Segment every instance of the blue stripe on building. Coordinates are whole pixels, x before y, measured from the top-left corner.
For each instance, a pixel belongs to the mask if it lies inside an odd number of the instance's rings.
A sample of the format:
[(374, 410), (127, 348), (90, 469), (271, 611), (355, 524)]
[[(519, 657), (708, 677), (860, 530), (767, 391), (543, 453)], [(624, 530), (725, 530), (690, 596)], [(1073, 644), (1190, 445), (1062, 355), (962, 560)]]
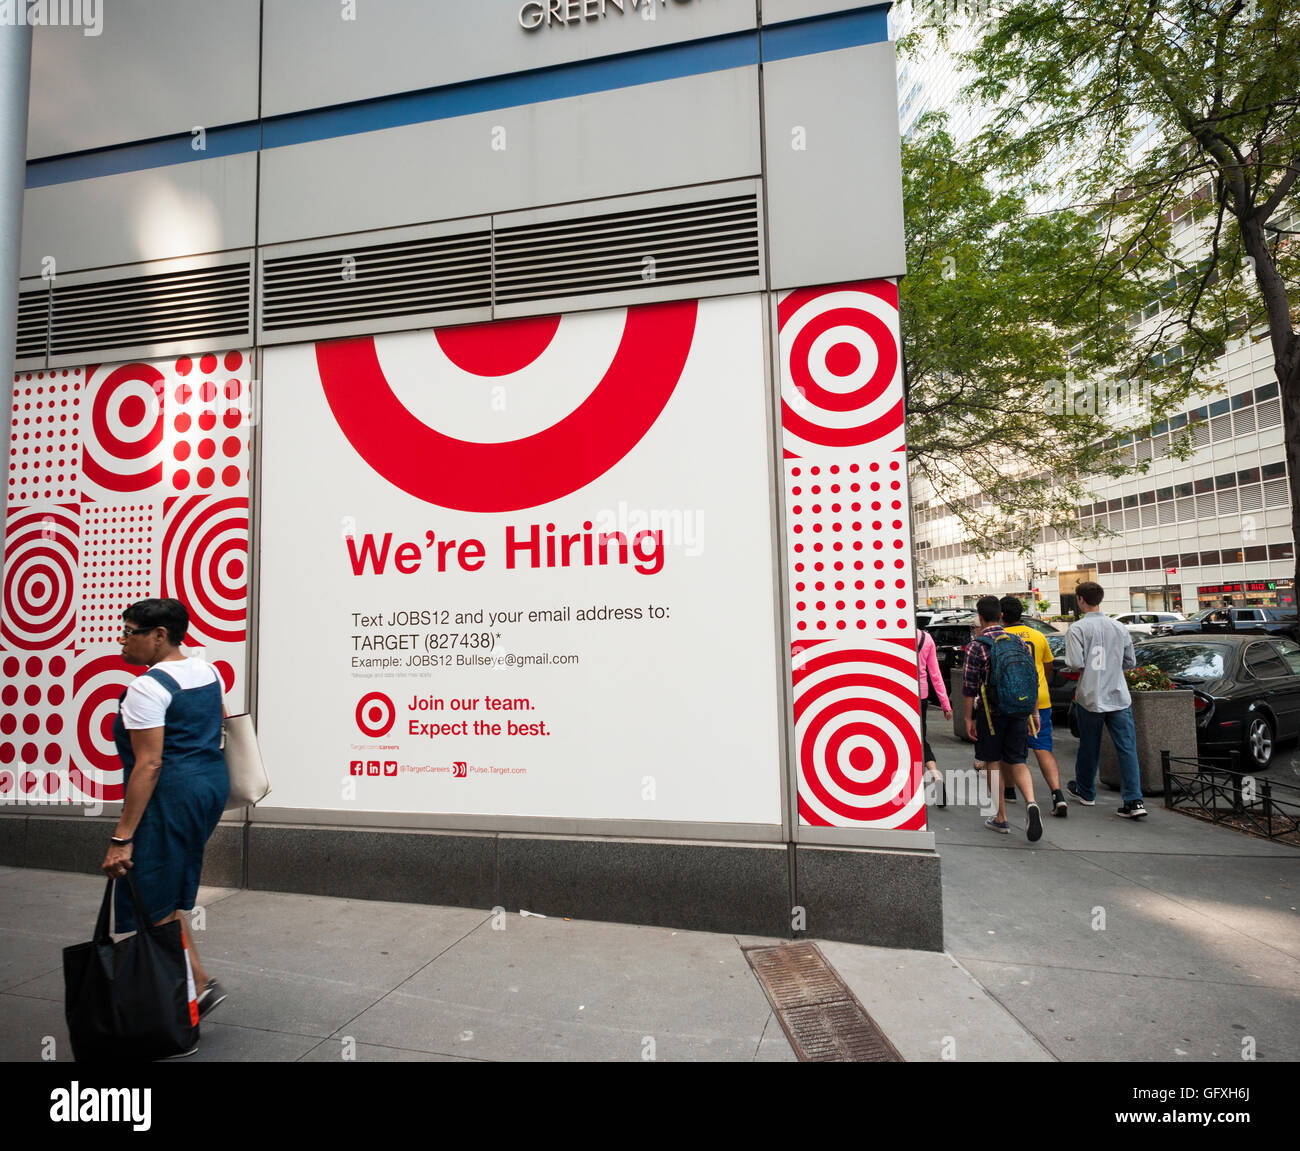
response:
[(887, 5), (689, 42), (294, 113), (207, 129), (200, 149), (192, 132), (29, 161), (26, 168), (26, 187), (35, 188), (79, 180), (345, 136), (664, 81), (885, 41), (887, 36)]

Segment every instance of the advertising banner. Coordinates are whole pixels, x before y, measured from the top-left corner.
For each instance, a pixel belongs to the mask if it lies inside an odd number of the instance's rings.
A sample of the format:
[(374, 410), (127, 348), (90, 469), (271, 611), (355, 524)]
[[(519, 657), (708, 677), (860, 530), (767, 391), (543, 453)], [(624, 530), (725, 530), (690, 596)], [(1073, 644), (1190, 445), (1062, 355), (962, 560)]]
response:
[(897, 285), (886, 279), (794, 290), (778, 300), (778, 340), (786, 494), (786, 559), (791, 598), (789, 615), (799, 815), (803, 825), (917, 831), (926, 829), (925, 797), (920, 782), (922, 750), (913, 586)]
[(258, 730), (277, 808), (771, 824), (780, 823), (780, 703), (762, 306), (757, 295), (651, 305), (272, 349), (265, 352)]
[(9, 512), (4, 528), (4, 589), (0, 625), (0, 805), (33, 803), (95, 805), (123, 799), (123, 772), (111, 733), (120, 695), (142, 668), (120, 658), (121, 611), (137, 600), (160, 597), (181, 599), (191, 615), (184, 648), (211, 661), (222, 678), (228, 711), (244, 711), (249, 501), (250, 368), (247, 352), (232, 350), (141, 361), (22, 373), (15, 377), (9, 447)]

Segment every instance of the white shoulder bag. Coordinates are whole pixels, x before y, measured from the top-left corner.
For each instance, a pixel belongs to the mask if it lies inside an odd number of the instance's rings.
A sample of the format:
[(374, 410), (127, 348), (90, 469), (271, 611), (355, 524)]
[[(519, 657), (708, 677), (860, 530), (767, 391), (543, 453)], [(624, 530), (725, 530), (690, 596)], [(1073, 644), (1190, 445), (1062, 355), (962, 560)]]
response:
[(223, 726), (223, 750), (229, 777), (229, 794), (225, 807), (227, 811), (256, 804), (268, 794), (271, 789), (258, 745), (251, 717), (248, 713), (224, 717)]

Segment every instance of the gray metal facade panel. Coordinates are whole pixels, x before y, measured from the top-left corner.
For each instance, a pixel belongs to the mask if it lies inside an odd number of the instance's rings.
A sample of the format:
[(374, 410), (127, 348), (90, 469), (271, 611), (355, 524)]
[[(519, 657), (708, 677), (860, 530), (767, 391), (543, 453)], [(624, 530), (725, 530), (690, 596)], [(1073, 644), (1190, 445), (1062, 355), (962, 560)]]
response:
[(905, 260), (894, 44), (887, 42), (767, 63), (763, 68), (771, 285), (775, 289), (905, 274)]
[(860, 2), (854, 3), (849, 0), (762, 0), (762, 19), (764, 26), (770, 26), (777, 23), (860, 9), (867, 6)]
[(263, 114), (273, 115), (605, 56), (754, 28), (757, 22), (755, 0), (678, 0), (656, 7), (650, 21), (628, 10), (621, 14), (606, 0), (588, 0), (593, 16), (577, 23), (525, 31), (518, 21), (523, 0), (475, 0), (452, 4), (447, 0), (357, 0), (355, 20), (342, 19), (340, 0), (275, 0), (264, 9)]
[(255, 236), (256, 155), (237, 155), (28, 189), (25, 193), (21, 269), (22, 276), (40, 276), (44, 258), (54, 256), (56, 273), (251, 247)]
[[(32, 69), (33, 90), (29, 113), (28, 158), (49, 156), (155, 137), (256, 118), (258, 93), (258, 0), (100, 0), (101, 33), (87, 36), (81, 27), (45, 26), (34, 28)], [(329, 3), (337, 18), (339, 4)]]
[[(513, 108), (268, 150), (263, 156), (261, 182), (261, 242), (273, 243), (582, 200), (759, 175), (760, 165), (757, 68), (740, 68)], [(303, 189), (329, 189), (328, 194), (304, 195)]]

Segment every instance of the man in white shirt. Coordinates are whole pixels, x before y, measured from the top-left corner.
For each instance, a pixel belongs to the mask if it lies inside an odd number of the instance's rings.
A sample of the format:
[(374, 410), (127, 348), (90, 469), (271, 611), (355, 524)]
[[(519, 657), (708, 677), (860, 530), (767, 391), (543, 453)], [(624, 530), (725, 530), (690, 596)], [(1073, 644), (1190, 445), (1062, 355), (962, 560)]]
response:
[(1089, 581), (1079, 584), (1076, 592), (1082, 616), (1066, 633), (1065, 667), (1081, 670), (1074, 701), (1080, 736), (1074, 779), (1067, 784), (1068, 791), (1085, 806), (1095, 806), (1095, 785), (1103, 726), (1110, 730), (1119, 762), (1123, 805), (1116, 812), (1122, 818), (1139, 819), (1147, 815), (1142, 798), (1131, 698), (1123, 672), (1137, 664), (1129, 630), (1099, 610), (1104, 593), (1099, 584)]

